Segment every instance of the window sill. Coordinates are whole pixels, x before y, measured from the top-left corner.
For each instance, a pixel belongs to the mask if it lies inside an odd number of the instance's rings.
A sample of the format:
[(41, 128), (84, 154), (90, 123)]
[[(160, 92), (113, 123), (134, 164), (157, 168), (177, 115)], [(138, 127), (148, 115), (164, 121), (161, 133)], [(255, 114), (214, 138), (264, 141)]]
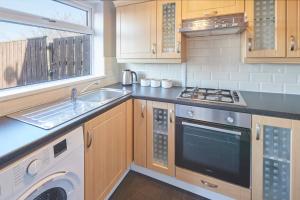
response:
[(77, 84), (94, 81), (100, 80), (105, 78), (105, 76), (95, 75), (89, 75), (89, 76), (74, 78), (65, 80), (61, 80), (49, 82), (38, 84), (31, 85), (14, 88), (9, 89), (5, 89), (1, 91), (0, 92), (0, 102), (10, 100), (27, 96), (43, 92), (45, 92), (70, 86)]

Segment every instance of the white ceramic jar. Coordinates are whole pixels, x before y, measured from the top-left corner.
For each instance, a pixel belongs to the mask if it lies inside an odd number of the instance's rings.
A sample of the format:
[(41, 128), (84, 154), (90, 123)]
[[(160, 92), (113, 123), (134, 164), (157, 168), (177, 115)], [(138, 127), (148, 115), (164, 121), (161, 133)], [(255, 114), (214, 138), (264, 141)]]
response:
[(162, 89), (163, 88), (171, 88), (173, 85), (171, 80), (163, 79), (161, 82)]
[(152, 79), (151, 82), (151, 87), (160, 87), (161, 83), (160, 80)]
[(152, 82), (148, 79), (141, 79), (141, 81), (140, 82), (142, 87), (149, 87), (151, 83)]

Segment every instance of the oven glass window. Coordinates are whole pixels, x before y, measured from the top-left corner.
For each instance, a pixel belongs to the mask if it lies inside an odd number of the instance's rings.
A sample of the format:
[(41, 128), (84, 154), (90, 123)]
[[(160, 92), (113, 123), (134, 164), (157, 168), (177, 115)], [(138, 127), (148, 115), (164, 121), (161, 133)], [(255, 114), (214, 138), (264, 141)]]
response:
[(67, 195), (64, 189), (59, 187), (54, 187), (56, 188), (52, 188), (47, 190), (35, 198), (33, 199), (36, 200), (67, 200)]
[(207, 166), (207, 169), (204, 169), (209, 173), (213, 173), (214, 170), (218, 171), (222, 171), (230, 174), (237, 175), (240, 173), (240, 135), (235, 134), (231, 133), (226, 133), (216, 130), (196, 127), (185, 125), (183, 127), (183, 141), (182, 152), (184, 160), (193, 163), (197, 163), (204, 167)]

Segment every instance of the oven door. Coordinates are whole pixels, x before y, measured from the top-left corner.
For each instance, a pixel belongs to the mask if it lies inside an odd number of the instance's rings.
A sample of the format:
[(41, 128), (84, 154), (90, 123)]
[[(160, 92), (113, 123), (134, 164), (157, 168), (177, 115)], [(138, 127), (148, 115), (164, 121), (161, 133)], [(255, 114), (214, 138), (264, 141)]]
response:
[(176, 118), (176, 166), (194, 171), (245, 187), (249, 189), (250, 183), (250, 129), (217, 124), (180, 118)]

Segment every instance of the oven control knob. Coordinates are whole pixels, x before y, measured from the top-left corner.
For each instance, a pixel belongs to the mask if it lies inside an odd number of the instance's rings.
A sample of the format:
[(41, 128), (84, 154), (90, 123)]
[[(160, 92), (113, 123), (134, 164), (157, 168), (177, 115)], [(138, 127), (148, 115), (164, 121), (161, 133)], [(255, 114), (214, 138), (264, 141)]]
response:
[(194, 111), (190, 110), (189, 112), (188, 110), (188, 115), (191, 117), (195, 116), (194, 115)]
[(37, 174), (40, 169), (41, 165), (41, 161), (37, 159), (35, 160), (34, 160), (28, 165), (27, 170), (27, 174), (31, 176), (35, 176)]
[(228, 118), (227, 116), (227, 122), (232, 124), (233, 122), (234, 124), (234, 119), (233, 118), (229, 116)]

